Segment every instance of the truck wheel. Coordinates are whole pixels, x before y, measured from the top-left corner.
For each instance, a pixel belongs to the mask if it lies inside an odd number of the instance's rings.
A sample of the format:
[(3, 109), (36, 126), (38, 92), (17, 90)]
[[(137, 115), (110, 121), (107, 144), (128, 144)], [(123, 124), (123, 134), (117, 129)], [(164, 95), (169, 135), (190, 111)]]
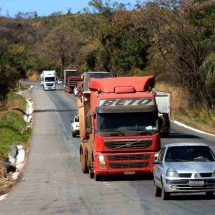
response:
[(213, 198), (213, 191), (208, 191), (207, 193), (206, 191), (206, 196), (209, 198)]
[(89, 176), (91, 179), (94, 178), (94, 172), (92, 168), (89, 168)]
[(163, 134), (162, 132), (162, 137), (167, 138), (170, 136), (170, 132), (164, 132)]
[(94, 177), (95, 181), (101, 181), (102, 177), (103, 176), (98, 175), (95, 173), (94, 172)]
[(83, 173), (87, 173), (88, 171), (88, 169), (86, 161), (86, 156), (83, 154), (79, 155), (81, 156), (81, 163), (82, 171)]

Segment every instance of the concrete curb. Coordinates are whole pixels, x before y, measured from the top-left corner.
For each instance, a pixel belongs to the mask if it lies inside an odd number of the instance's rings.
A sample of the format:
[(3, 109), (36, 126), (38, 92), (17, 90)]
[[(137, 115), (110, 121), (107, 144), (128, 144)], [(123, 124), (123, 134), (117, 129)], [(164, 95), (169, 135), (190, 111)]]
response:
[[(11, 175), (11, 177), (14, 183), (12, 183), (9, 185), (1, 188), (0, 191), (0, 200), (1, 200), (5, 199), (11, 190), (14, 186), (16, 182), (20, 181), (20, 180), (22, 177), (22, 170), (25, 164), (25, 154), (26, 154), (23, 146), (21, 145), (19, 146), (13, 146), (11, 151), (9, 154), (9, 160), (14, 161), (12, 162), (6, 163), (6, 166), (10, 167), (8, 168), (12, 167), (16, 168), (15, 173), (14, 171)], [(14, 148), (18, 149), (17, 150), (17, 154), (14, 154)]]

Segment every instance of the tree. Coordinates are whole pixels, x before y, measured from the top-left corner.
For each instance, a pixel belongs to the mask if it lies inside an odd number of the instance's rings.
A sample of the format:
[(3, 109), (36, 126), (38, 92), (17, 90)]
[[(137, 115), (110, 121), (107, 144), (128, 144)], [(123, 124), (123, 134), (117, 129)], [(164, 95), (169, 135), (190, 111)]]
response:
[(20, 78), (25, 76), (26, 69), (26, 63), (28, 59), (30, 49), (30, 45), (34, 42), (34, 34), (35, 32), (33, 27), (29, 24), (27, 20), (14, 19), (10, 19), (2, 17), (1, 19), (0, 32), (0, 101), (1, 105), (5, 105), (7, 99), (7, 95), (11, 89), (13, 89), (17, 86), (16, 84)]
[(63, 71), (65, 66), (69, 66), (74, 60), (79, 50), (78, 48), (79, 46), (78, 32), (71, 28), (71, 24), (65, 22), (55, 27), (51, 32), (45, 39), (45, 43), (48, 47), (47, 51), (56, 61), (60, 60), (61, 70), (61, 76), (63, 75)]
[(110, 62), (110, 66), (113, 70), (117, 70), (119, 74), (126, 74), (130, 70), (135, 68), (144, 69), (147, 63), (147, 51), (150, 45), (150, 42), (146, 30), (144, 26), (140, 25), (136, 19), (137, 14), (134, 12), (120, 10), (116, 12), (115, 17), (112, 22), (107, 25), (103, 26), (100, 31), (100, 40), (105, 50), (109, 56)]
[(192, 99), (191, 100), (193, 105), (203, 105), (208, 108), (212, 108), (208, 92), (206, 89), (204, 80), (200, 74), (200, 68), (207, 57), (214, 51), (213, 32), (215, 19), (214, 14), (215, 5), (213, 1), (190, 1), (186, 2), (180, 1), (166, 1), (166, 0), (161, 3), (150, 3), (142, 10), (147, 20), (149, 32), (151, 32), (152, 38), (154, 44), (151, 50), (151, 59), (156, 59), (161, 64), (165, 64), (164, 67), (166, 70), (166, 76), (175, 80), (180, 81), (182, 85), (188, 88)]

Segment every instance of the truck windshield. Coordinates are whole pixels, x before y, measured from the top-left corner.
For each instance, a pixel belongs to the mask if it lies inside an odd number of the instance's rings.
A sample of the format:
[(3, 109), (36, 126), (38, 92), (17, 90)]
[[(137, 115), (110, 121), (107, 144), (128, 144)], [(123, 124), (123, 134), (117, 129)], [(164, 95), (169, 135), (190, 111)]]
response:
[(45, 82), (54, 82), (55, 81), (55, 77), (45, 77)]
[(118, 114), (112, 113), (102, 114), (98, 114), (98, 131), (101, 132), (118, 132), (116, 131), (124, 132), (128, 131), (147, 132), (154, 132), (158, 131), (157, 121), (158, 117), (158, 116), (157, 112), (144, 112), (142, 113), (116, 113)]

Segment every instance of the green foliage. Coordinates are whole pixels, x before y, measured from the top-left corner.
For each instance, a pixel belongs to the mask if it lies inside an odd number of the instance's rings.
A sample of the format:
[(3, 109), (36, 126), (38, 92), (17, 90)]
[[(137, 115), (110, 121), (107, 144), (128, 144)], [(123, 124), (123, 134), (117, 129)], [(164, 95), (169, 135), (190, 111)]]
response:
[(11, 112), (2, 112), (0, 115), (0, 137), (1, 135), (0, 144), (0, 154), (6, 156), (7, 156), (11, 148), (14, 144), (23, 144), (27, 142), (30, 136), (31, 132), (31, 130), (26, 128), (26, 124), (22, 117), (17, 113), (13, 111), (9, 111)]
[(92, 51), (87, 55), (86, 60), (87, 68), (91, 69), (89, 70), (94, 70), (94, 69), (96, 65), (97, 58), (96, 55), (96, 51), (94, 50)]
[(72, 14), (70, 9), (66, 15), (61, 12), (56, 12), (48, 17), (38, 17), (37, 13), (19, 13), (15, 19), (1, 17), (0, 34), (0, 66), (3, 83), (0, 97), (1, 103), (7, 99), (7, 94), (21, 76), (25, 76), (26, 71), (40, 71), (44, 69), (55, 69), (59, 71), (65, 67), (77, 69), (82, 71), (91, 70), (101, 70), (114, 71), (119, 75), (155, 74), (157, 79), (171, 82), (189, 89), (192, 105), (214, 109), (214, 77), (212, 56), (215, 52), (215, 4), (213, 0), (197, 1), (177, 1), (168, 0), (148, 2), (142, 5), (139, 0), (134, 7), (127, 10), (126, 5), (113, 1), (91, 0), (88, 5), (93, 7), (93, 13), (86, 7), (82, 13)]
[(191, 97), (192, 105), (196, 105), (211, 109), (215, 108), (211, 101), (212, 97), (200, 72), (200, 69), (203, 63), (211, 53), (214, 53), (214, 7), (215, 5), (213, 1), (195, 1), (195, 4), (191, 1), (183, 3), (179, 1), (162, 1), (162, 4), (149, 4), (144, 12), (148, 21), (148, 28), (150, 33), (155, 39), (150, 52), (151, 65), (155, 65), (155, 60), (159, 61), (156, 64), (157, 68), (164, 72), (165, 76), (168, 76), (169, 80), (174, 83), (181, 84), (184, 88), (188, 89)]
[[(1, 114), (0, 123), (0, 137), (1, 135), (0, 144), (0, 154), (7, 156), (7, 155), (10, 150), (12, 145), (17, 144), (22, 144), (26, 142), (29, 138), (31, 133), (30, 129), (26, 129), (26, 124), (22, 118), (21, 119), (20, 115), (14, 112), (8, 112), (4, 114), (3, 113)], [(4, 115), (6, 114), (7, 116)]]
[(215, 53), (213, 53), (207, 57), (201, 66), (199, 71), (200, 73), (200, 75), (204, 83), (207, 95), (208, 101), (208, 102), (213, 109), (215, 109)]
[(113, 21), (109, 25), (103, 26), (100, 36), (100, 40), (111, 60), (113, 69), (117, 70), (120, 74), (127, 73), (130, 69), (135, 68), (139, 68), (143, 69), (147, 63), (147, 51), (150, 45), (149, 39), (145, 29), (139, 26), (136, 26), (133, 21), (134, 13), (121, 11), (117, 13)]
[(8, 96), (7, 106), (7, 110), (1, 111), (0, 112), (0, 154), (6, 156), (7, 156), (9, 151), (11, 150), (11, 146), (15, 144), (25, 144), (29, 139), (31, 133), (31, 129), (30, 128), (26, 128), (27, 125), (23, 118), (23, 111), (25, 111), (26, 107), (26, 102), (24, 97), (18, 94), (14, 93), (9, 93)]

